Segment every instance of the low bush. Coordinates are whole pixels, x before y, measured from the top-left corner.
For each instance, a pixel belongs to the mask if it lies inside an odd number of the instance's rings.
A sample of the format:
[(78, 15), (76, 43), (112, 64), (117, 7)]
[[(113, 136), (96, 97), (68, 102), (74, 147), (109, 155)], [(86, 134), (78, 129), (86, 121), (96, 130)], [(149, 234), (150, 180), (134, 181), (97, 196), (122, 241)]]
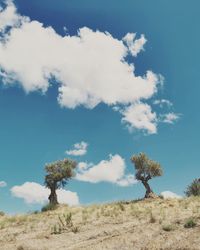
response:
[(2, 211), (0, 211), (0, 216), (4, 216), (6, 214)]
[(43, 206), (41, 210), (43, 212), (54, 210), (58, 207), (56, 206), (58, 205), (48, 204), (44, 206)]
[(162, 229), (165, 231), (169, 232), (170, 231), (174, 230), (174, 227), (171, 225), (163, 225)]
[(185, 228), (193, 228), (198, 224), (194, 221), (195, 220), (191, 218), (189, 219), (188, 219), (184, 225)]

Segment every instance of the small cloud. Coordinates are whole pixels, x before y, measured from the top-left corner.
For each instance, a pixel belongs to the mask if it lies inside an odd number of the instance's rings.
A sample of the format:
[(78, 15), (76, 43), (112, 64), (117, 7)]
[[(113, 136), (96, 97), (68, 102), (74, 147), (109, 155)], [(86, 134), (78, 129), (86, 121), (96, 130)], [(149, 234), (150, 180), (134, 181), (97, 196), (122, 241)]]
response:
[(66, 34), (68, 31), (67, 27), (65, 26), (64, 25), (63, 29)]
[(122, 121), (122, 122), (126, 124), (129, 129), (130, 132), (135, 129), (147, 131), (148, 134), (156, 134), (157, 132), (157, 117), (155, 112), (152, 112), (151, 107), (147, 104), (142, 103), (138, 103), (129, 106), (125, 108), (121, 112), (123, 116)]
[(4, 181), (0, 181), (0, 188), (8, 186), (6, 185), (8, 184)]
[(86, 154), (87, 152), (88, 143), (87, 143), (83, 141), (82, 142), (74, 144), (73, 147), (73, 149), (67, 150), (65, 153), (68, 155), (78, 156), (82, 156)]
[(135, 33), (127, 33), (123, 38), (123, 40), (126, 44), (128, 48), (128, 49), (132, 56), (136, 57), (140, 51), (144, 50), (144, 46), (147, 41), (144, 35), (142, 34), (140, 38), (139, 39), (135, 39), (136, 35)]
[(134, 175), (125, 175), (125, 170), (126, 168), (124, 159), (119, 155), (115, 154), (117, 155), (110, 155), (108, 160), (104, 160), (100, 161), (97, 165), (92, 164), (94, 163), (88, 163), (90, 164), (83, 162), (79, 163), (78, 168), (78, 170), (75, 179), (86, 182), (94, 183), (107, 182), (119, 185), (120, 186), (129, 186), (133, 184), (138, 183), (137, 182)]
[(176, 114), (172, 112), (164, 115), (162, 115), (162, 122), (165, 123), (172, 124), (177, 121), (180, 117), (180, 114)]
[(177, 199), (181, 199), (183, 197), (179, 195), (177, 195), (177, 194), (170, 191), (163, 191), (161, 194), (161, 196), (165, 199), (175, 199), (173, 198)]
[[(50, 190), (44, 186), (34, 182), (25, 182), (24, 184), (17, 186), (12, 187), (11, 190), (12, 195), (18, 198), (20, 198), (24, 200), (26, 204), (43, 204), (48, 202), (48, 197), (50, 193)], [(74, 205), (78, 205), (79, 203), (79, 198), (76, 192), (72, 192), (67, 190), (61, 189), (57, 189), (58, 202), (62, 204)]]

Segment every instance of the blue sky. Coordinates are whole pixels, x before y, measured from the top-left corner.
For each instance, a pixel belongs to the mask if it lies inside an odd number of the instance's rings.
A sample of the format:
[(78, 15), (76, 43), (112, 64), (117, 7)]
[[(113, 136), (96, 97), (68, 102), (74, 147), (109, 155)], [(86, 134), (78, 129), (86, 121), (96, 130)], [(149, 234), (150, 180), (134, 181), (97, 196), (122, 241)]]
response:
[[(83, 27), (88, 27), (91, 31), (109, 32), (113, 39), (120, 41), (128, 33), (137, 33), (136, 39), (140, 39), (142, 33), (147, 40), (142, 51), (135, 56), (128, 55), (125, 62), (134, 64), (136, 76), (142, 76), (149, 70), (165, 78), (163, 85), (158, 83), (156, 92), (146, 99), (142, 97), (137, 102), (151, 106), (152, 112), (156, 112), (158, 121), (151, 121), (156, 127), (156, 134), (148, 127), (134, 129), (135, 123), (130, 123), (134, 131), (129, 131), (126, 125), (121, 122), (124, 110), (128, 107), (124, 100), (119, 104), (120, 112), (113, 111), (113, 105), (108, 104), (103, 93), (101, 102), (93, 108), (87, 108), (84, 103), (72, 109), (66, 106), (62, 108), (58, 101), (58, 84), (55, 84), (56, 79), (50, 79), (51, 85), (44, 94), (39, 90), (28, 89), (24, 90), (25, 79), (14, 77), (10, 85), (3, 74), (0, 79), (0, 115), (1, 119), (0, 128), (0, 163), (1, 173), (0, 180), (6, 182), (8, 186), (0, 188), (0, 209), (10, 213), (23, 212), (39, 208), (42, 204), (28, 204), (22, 199), (15, 197), (10, 191), (13, 186), (19, 186), (27, 182), (33, 182), (43, 185), (44, 175), (44, 163), (68, 157), (64, 151), (71, 149), (75, 143), (83, 141), (88, 142), (87, 153), (82, 156), (68, 156), (80, 162), (93, 163), (92, 168), (103, 160), (109, 161), (109, 154), (122, 156), (126, 165), (125, 174), (134, 174), (134, 169), (130, 162), (130, 155), (145, 151), (151, 158), (160, 162), (164, 170), (164, 176), (151, 181), (153, 189), (158, 193), (169, 190), (182, 196), (185, 188), (194, 178), (199, 177), (199, 157), (198, 150), (200, 146), (199, 135), (200, 119), (198, 115), (199, 102), (199, 56), (200, 33), (198, 25), (200, 17), (198, 12), (200, 5), (199, 0), (188, 1), (184, 0), (170, 1), (164, 1), (154, 0), (150, 1), (138, 0), (111, 1), (79, 0), (68, 1), (38, 0), (30, 1), (15, 0), (13, 4), (18, 12), (18, 16), (26, 16), (43, 24), (45, 28), (50, 25), (59, 36), (66, 36), (66, 31), (62, 28), (66, 26), (69, 36), (77, 36), (77, 30)], [(94, 184), (89, 181), (72, 180), (66, 188), (72, 192), (76, 192), (81, 204), (104, 202), (115, 200), (134, 199), (143, 196), (144, 190), (141, 184), (135, 184), (124, 187), (110, 181), (100, 181)], [(7, 78), (11, 75), (9, 70), (8, 49), (5, 53), (0, 49), (0, 68)], [(22, 60), (24, 51), (22, 46), (13, 68), (17, 74), (18, 66)], [(170, 113), (176, 114), (177, 118), (170, 123), (163, 122), (165, 116)], [(154, 104), (155, 100), (164, 100), (170, 101), (174, 105), (169, 107), (164, 103), (161, 109), (158, 104)], [(24, 64), (34, 68), (31, 52)], [(86, 56), (82, 61), (90, 66), (86, 52)], [(114, 92), (118, 84), (111, 82)], [(9, 31), (5, 30), (0, 35), (5, 37)], [(77, 60), (75, 52), (71, 60)], [(5, 7), (5, 3), (0, 1), (1, 5)], [(77, 68), (75, 75), (80, 74)], [(34, 46), (35, 40), (29, 47)], [(98, 51), (103, 56), (104, 52)], [(37, 51), (42, 55), (43, 51)], [(68, 58), (68, 54), (62, 56)], [(11, 29), (15, 28), (13, 23)], [(94, 43), (98, 42), (99, 37)]]

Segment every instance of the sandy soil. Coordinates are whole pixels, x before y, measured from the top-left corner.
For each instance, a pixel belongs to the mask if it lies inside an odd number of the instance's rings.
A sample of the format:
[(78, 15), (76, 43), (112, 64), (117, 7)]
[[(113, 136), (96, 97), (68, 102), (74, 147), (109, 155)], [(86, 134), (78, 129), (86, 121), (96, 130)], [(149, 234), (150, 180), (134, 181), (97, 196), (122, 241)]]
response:
[(42, 213), (15, 216), (11, 217), (7, 216), (0, 216), (0, 249), (5, 250), (62, 250), (66, 249), (75, 250), (91, 250), (114, 249), (119, 250), (134, 249), (138, 250), (157, 249), (166, 249), (171, 250), (176, 249), (183, 250), (189, 249), (200, 250), (200, 198), (193, 198), (178, 200), (174, 199), (168, 200), (159, 199), (141, 201), (123, 202), (101, 205), (94, 205), (86, 207), (72, 207), (62, 206), (55, 210)]

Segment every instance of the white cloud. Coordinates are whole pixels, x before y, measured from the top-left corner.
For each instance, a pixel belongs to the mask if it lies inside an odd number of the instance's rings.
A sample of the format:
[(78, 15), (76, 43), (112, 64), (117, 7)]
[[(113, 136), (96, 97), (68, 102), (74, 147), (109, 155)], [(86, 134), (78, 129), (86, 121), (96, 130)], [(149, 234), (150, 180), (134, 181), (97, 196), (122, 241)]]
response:
[(170, 191), (163, 191), (161, 194), (161, 196), (165, 199), (174, 199), (172, 198), (180, 199), (183, 197), (179, 195), (177, 195), (177, 194)]
[[(63, 107), (74, 109), (79, 106), (83, 106), (91, 109), (95, 107), (100, 103), (104, 103), (110, 106), (114, 106), (119, 105), (128, 111), (134, 107), (134, 103), (144, 101), (152, 97), (158, 90), (158, 83), (162, 81), (161, 77), (149, 70), (143, 75), (136, 75), (134, 71), (134, 64), (128, 62), (127, 55), (129, 54), (134, 58), (144, 47), (147, 40), (143, 34), (138, 40), (135, 33), (128, 33), (121, 39), (114, 38), (109, 32), (94, 31), (86, 27), (79, 29), (76, 35), (71, 36), (66, 33), (64, 37), (59, 34), (51, 27), (45, 27), (42, 23), (17, 14), (15, 5), (9, 0), (5, 9), (0, 11), (0, 28), (3, 32), (0, 36), (0, 76), (4, 84), (10, 85), (18, 83), (27, 92), (38, 90), (45, 93), (50, 86), (50, 79), (53, 77), (58, 84), (58, 103)], [(157, 132), (157, 124), (154, 120), (154, 118), (150, 118), (145, 126), (136, 126), (137, 129), (147, 130), (149, 134)], [(138, 120), (132, 115), (131, 122), (132, 127), (138, 124)], [(152, 111), (146, 111), (150, 114), (155, 115)], [(8, 30), (4, 29), (8, 26), (12, 27)], [(145, 115), (143, 109), (141, 116)]]
[(122, 186), (128, 186), (136, 183), (137, 182), (134, 176), (135, 175), (125, 175), (125, 168), (126, 168), (124, 159), (119, 155), (115, 154), (117, 155), (110, 155), (108, 160), (104, 160), (100, 161), (96, 166), (92, 163), (88, 164), (84, 162), (79, 163), (78, 168), (78, 170), (75, 178), (78, 180), (88, 182), (95, 183), (104, 182), (108, 182)]
[(8, 184), (4, 181), (0, 181), (0, 189), (2, 187), (6, 187), (7, 185)]
[(152, 112), (151, 108), (149, 105), (142, 103), (135, 103), (137, 104), (133, 104), (127, 107), (123, 110), (121, 112), (123, 116), (122, 121), (123, 122), (128, 125), (129, 130), (137, 129), (141, 129), (147, 131), (148, 134), (153, 134), (157, 133), (157, 117), (155, 112)]
[(66, 154), (76, 156), (82, 156), (86, 154), (87, 152), (88, 143), (87, 143), (83, 141), (82, 142), (74, 144), (73, 147), (73, 149), (69, 150), (66, 151)]
[[(37, 183), (33, 182), (27, 182), (19, 186), (16, 186), (12, 187), (11, 192), (13, 196), (24, 199), (25, 202), (29, 204), (43, 204), (47, 202), (48, 201), (48, 197), (50, 193), (49, 189)], [(74, 205), (78, 205), (79, 203), (79, 198), (76, 192), (72, 192), (67, 190), (61, 189), (57, 189), (58, 202), (62, 204)]]
[(180, 118), (180, 115), (178, 114), (173, 113), (169, 113), (162, 116), (162, 122), (172, 124)]
[(136, 35), (135, 33), (127, 33), (123, 39), (124, 42), (126, 43), (129, 50), (132, 56), (137, 56), (138, 52), (139, 54), (141, 50), (144, 50), (144, 46), (147, 41), (144, 35), (140, 35), (142, 36), (138, 39), (135, 39)]

